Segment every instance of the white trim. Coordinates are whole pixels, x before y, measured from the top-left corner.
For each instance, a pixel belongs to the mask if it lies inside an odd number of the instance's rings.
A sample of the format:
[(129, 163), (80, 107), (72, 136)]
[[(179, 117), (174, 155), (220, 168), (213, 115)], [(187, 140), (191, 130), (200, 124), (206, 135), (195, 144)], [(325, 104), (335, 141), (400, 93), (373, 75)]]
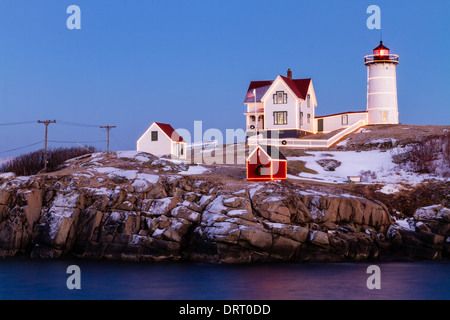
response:
[(396, 79), (395, 75), (394, 77), (374, 77), (368, 78), (369, 80), (376, 79)]
[[(155, 123), (156, 126), (156, 122), (153, 122), (144, 133), (145, 134), (142, 134), (140, 138), (137, 140), (137, 144), (139, 144), (139, 143), (150, 130)], [(162, 131), (162, 130), (158, 125), (157, 127)]]
[(367, 110), (397, 110), (397, 108), (393, 107), (395, 108), (389, 108), (378, 107), (374, 108), (370, 108)]

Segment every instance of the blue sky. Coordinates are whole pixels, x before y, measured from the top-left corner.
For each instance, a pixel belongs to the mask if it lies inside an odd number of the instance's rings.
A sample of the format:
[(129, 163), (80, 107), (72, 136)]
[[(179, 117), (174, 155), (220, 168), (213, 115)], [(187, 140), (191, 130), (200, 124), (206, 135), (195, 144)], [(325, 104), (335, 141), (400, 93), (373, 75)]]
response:
[[(94, 0), (1, 0), (0, 8), (0, 124), (55, 119), (60, 122), (49, 127), (49, 138), (52, 146), (74, 146), (73, 142), (95, 141), (89, 144), (105, 149), (106, 132), (95, 126), (104, 125), (117, 125), (112, 131), (111, 150), (134, 149), (137, 140), (153, 121), (172, 123), (173, 127), (193, 130), (194, 120), (203, 120), (203, 128), (233, 129), (245, 127), (243, 100), (250, 80), (271, 80), (291, 67), (295, 78), (312, 78), (319, 103), (316, 113), (321, 115), (354, 110), (364, 110), (366, 106), (366, 69), (362, 58), (380, 43), (380, 30), (368, 30), (366, 8), (373, 3), (381, 8), (381, 28), (384, 44), (401, 57), (397, 71), (400, 123), (448, 125), (450, 116), (448, 98), (450, 66), (450, 2), (446, 0), (371, 1), (351, 0), (340, 1), (260, 0), (194, 0), (190, 1), (174, 0)], [(44, 140), (44, 125), (31, 124), (0, 126), (0, 158), (17, 155), (43, 147), (43, 143), (12, 151), (8, 151)], [(68, 30), (66, 8), (73, 3), (81, 8), (81, 30)], [(71, 123), (92, 125), (80, 126)]]

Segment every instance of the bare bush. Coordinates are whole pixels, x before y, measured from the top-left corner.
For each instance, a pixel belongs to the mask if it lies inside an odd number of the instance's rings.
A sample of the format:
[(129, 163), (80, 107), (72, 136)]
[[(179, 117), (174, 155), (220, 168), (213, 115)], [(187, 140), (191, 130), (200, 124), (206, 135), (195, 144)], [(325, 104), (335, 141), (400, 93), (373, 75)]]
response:
[[(26, 176), (36, 174), (44, 168), (45, 151), (43, 149), (19, 156), (0, 166), (0, 172), (12, 172), (20, 176)], [(69, 159), (84, 155), (91, 152), (86, 149), (77, 147), (71, 148), (61, 148), (51, 149), (47, 151), (47, 171), (52, 172), (57, 170), (63, 162)], [(93, 147), (88, 147), (93, 153), (97, 150)]]
[(399, 152), (393, 153), (393, 158), (394, 162), (400, 165), (404, 169), (418, 173), (426, 173), (433, 174), (444, 177), (450, 177), (450, 132), (445, 135), (435, 136), (429, 136), (417, 143), (410, 144), (404, 152)]
[(370, 182), (377, 179), (377, 173), (370, 170), (366, 170), (368, 171), (362, 171), (360, 172), (361, 182)]

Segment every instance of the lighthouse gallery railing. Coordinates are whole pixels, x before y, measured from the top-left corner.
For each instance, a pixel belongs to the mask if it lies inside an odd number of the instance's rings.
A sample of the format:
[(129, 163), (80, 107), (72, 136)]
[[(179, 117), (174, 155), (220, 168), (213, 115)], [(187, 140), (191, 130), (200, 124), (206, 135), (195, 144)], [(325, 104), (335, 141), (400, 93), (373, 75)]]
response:
[(386, 62), (399, 64), (399, 56), (395, 54), (388, 54), (390, 55), (385, 55), (381, 56), (377, 55), (368, 55), (364, 57), (366, 66), (368, 64), (369, 64), (381, 62)]

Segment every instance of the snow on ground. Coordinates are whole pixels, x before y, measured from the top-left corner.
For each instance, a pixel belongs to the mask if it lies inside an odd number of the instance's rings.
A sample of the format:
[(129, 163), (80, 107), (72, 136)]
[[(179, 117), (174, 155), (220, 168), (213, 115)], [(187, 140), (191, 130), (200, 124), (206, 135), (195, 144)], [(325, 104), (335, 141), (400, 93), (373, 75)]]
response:
[[(415, 185), (427, 179), (435, 178), (440, 179), (433, 176), (424, 174), (418, 174), (401, 169), (392, 161), (392, 153), (388, 151), (383, 152), (380, 150), (371, 150), (369, 151), (325, 151), (307, 151), (313, 156), (287, 157), (288, 161), (297, 160), (305, 161), (305, 166), (317, 172), (319, 174), (306, 173), (302, 172), (298, 176), (288, 175), (288, 178), (297, 179), (303, 179), (331, 183), (343, 183), (348, 182), (348, 176), (361, 176), (361, 183), (386, 184), (380, 191), (387, 194), (396, 193), (402, 188), (402, 184)], [(316, 162), (323, 159), (333, 159), (342, 163), (333, 171), (326, 171)]]
[(16, 175), (15, 174), (11, 172), (6, 172), (8, 173), (0, 173), (0, 179), (7, 179), (14, 178)]
[(394, 194), (400, 191), (400, 189), (398, 185), (392, 184), (386, 184), (379, 190), (377, 191), (387, 194)]
[(99, 173), (104, 173), (108, 175), (108, 176), (112, 178), (116, 176), (122, 177), (128, 180), (136, 179), (138, 171), (136, 170), (125, 170), (112, 167), (97, 167), (99, 168), (95, 168), (91, 169), (94, 170)]
[(189, 166), (188, 170), (184, 171), (180, 171), (179, 174), (186, 175), (190, 175), (203, 174), (208, 172), (209, 170), (209, 169), (201, 165), (197, 165), (195, 166)]
[(147, 162), (154, 159), (153, 158), (154, 156), (147, 153), (140, 151), (131, 150), (127, 151), (117, 151), (116, 154), (118, 158), (126, 158), (136, 160), (142, 162)]

